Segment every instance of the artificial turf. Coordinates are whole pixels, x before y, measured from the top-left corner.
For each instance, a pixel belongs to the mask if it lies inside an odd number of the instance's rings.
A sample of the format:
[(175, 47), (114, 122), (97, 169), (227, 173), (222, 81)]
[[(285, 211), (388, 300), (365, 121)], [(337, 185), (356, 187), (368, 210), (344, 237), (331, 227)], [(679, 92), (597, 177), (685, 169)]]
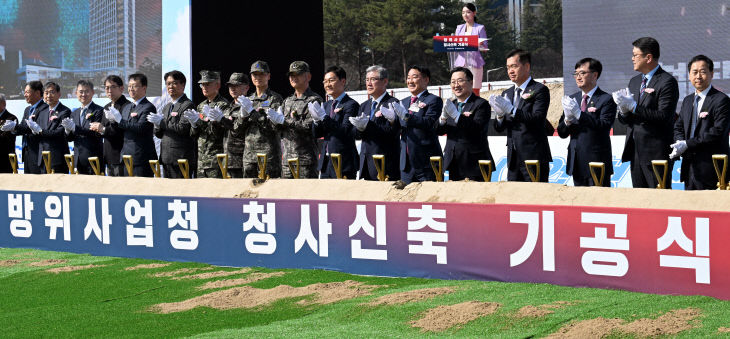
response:
[[(729, 334), (718, 332), (718, 328), (730, 326), (730, 302), (702, 296), (663, 296), (622, 291), (565, 287), (542, 284), (434, 280), (430, 279), (368, 277), (321, 270), (275, 270), (260, 268), (233, 276), (201, 280), (154, 277), (152, 273), (173, 271), (182, 268), (202, 268), (210, 265), (195, 263), (174, 263), (164, 268), (129, 270), (124, 268), (161, 261), (104, 257), (24, 249), (0, 249), (0, 260), (21, 260), (17, 265), (0, 266), (0, 320), (3, 337), (260, 337), (414, 337), (419, 336), (484, 337), (543, 337), (574, 321), (599, 317), (624, 319), (630, 321), (642, 318), (655, 318), (671, 310), (693, 307), (701, 310), (702, 314), (695, 322), (698, 326), (680, 333), (679, 337), (715, 337)], [(218, 310), (206, 307), (199, 307), (188, 311), (164, 314), (149, 311), (154, 304), (181, 301), (212, 292), (196, 288), (209, 281), (244, 277), (253, 272), (281, 272), (287, 274), (249, 283), (253, 287), (267, 289), (283, 284), (296, 287), (319, 283), (353, 280), (380, 286), (370, 295), (325, 305), (296, 303), (309, 297), (283, 299), (272, 304), (249, 309)], [(466, 301), (495, 302), (501, 304), (497, 312), (439, 333), (427, 332), (411, 327), (410, 322), (419, 318), (427, 310), (440, 305), (451, 305)], [(400, 305), (368, 306), (362, 304), (383, 295), (418, 289), (445, 286), (456, 287), (454, 292), (429, 299)], [(557, 301), (575, 302), (538, 318), (519, 318), (514, 315), (522, 306), (550, 304)], [(59, 274), (46, 272), (47, 268), (90, 264), (105, 266)], [(65, 259), (66, 263), (45, 267), (35, 267), (28, 264), (42, 259)], [(216, 267), (216, 271), (238, 269)]]

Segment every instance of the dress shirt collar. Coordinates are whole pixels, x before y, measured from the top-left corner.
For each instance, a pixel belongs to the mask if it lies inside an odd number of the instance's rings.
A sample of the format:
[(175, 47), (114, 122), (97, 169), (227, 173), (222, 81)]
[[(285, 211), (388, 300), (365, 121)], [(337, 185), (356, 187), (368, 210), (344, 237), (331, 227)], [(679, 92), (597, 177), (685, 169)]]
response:
[(460, 102), (466, 103), (473, 95), (473, 93), (471, 93), (464, 101), (460, 101), (457, 97), (456, 102), (458, 103), (462, 103)]
[[(420, 97), (428, 90), (425, 90), (416, 95), (416, 97), (420, 99)], [(413, 95), (410, 96), (413, 97)]]
[(701, 100), (705, 100), (704, 99), (707, 95), (712, 87), (712, 85), (711, 85), (706, 88), (706, 89), (701, 92), (697, 93), (699, 92), (695, 91), (695, 95), (699, 95), (701, 98)]
[(651, 79), (659, 68), (660, 67), (658, 64), (657, 66), (646, 74), (644, 75), (648, 81), (646, 81), (647, 87)]
[(382, 94), (376, 99), (377, 98), (373, 98), (373, 102), (376, 102), (378, 104), (382, 101), (384, 97), (387, 93), (387, 91), (384, 91), (383, 94)]
[(583, 95), (588, 95), (589, 98), (592, 98), (594, 94), (598, 88), (598, 86), (595, 86), (593, 89), (586, 93), (587, 92), (582, 92)]
[(141, 101), (145, 99), (147, 97), (143, 97), (138, 100), (134, 102), (135, 106), (139, 105)]
[(526, 81), (525, 81), (520, 85), (518, 86), (515, 82), (515, 89), (518, 88), (520, 88), (522, 93), (524, 93), (528, 83), (532, 80), (532, 77), (530, 75)]

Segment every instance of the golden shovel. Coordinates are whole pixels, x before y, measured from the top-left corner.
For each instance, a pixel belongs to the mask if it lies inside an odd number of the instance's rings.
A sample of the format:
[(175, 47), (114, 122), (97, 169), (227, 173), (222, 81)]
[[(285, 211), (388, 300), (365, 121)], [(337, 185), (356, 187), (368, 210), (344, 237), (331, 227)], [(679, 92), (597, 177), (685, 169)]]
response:
[(481, 173), (485, 182), (491, 182), (491, 178), (493, 169), (493, 165), (491, 160), (479, 160), (478, 163)]
[[(653, 171), (658, 182), (657, 188), (662, 189), (666, 188), (666, 181), (669, 168), (667, 160), (653, 160), (651, 161)], [(658, 167), (663, 167), (663, 170), (661, 176), (658, 170)]]
[[(602, 162), (589, 162), (589, 169), (594, 182), (594, 186), (603, 186), (602, 184), (604, 179), (605, 171), (605, 164)], [(596, 169), (600, 169), (600, 178), (596, 173)]]
[(189, 163), (187, 159), (177, 159), (178, 165), (182, 173), (184, 179), (188, 179), (190, 178), (189, 167)]
[(291, 158), (287, 159), (288, 165), (294, 179), (299, 179), (300, 171), (300, 165), (298, 157), (296, 158)]
[(151, 167), (154, 174), (154, 177), (159, 178), (161, 177), (160, 169), (160, 165), (159, 160), (149, 160), (150, 167)]
[[(718, 187), (721, 191), (727, 189), (727, 183), (725, 179), (726, 177), (728, 157), (726, 154), (713, 154), (712, 157), (714, 168), (718, 177)], [(718, 163), (722, 161), (722, 170), (720, 170)]]
[(17, 155), (14, 153), (10, 153), (9, 155), (8, 153), (10, 163), (12, 170), (13, 174), (17, 174), (18, 172), (18, 168)]
[(100, 168), (101, 170), (99, 159), (98, 157), (89, 157), (88, 159), (91, 167), (95, 174), (96, 175), (104, 175), (102, 174)]
[[(530, 178), (532, 182), (539, 182), (540, 176), (540, 164), (539, 160), (525, 160), (525, 163), (526, 169)], [(531, 171), (530, 166), (534, 166), (535, 170), (535, 172)]]
[(129, 178), (134, 176), (133, 171), (133, 157), (130, 155), (123, 155), (123, 161), (128, 173)]
[(53, 172), (51, 168), (51, 152), (49, 151), (42, 151), (42, 158), (45, 165), (47, 175), (48, 174), (54, 173)]
[(385, 172), (385, 156), (381, 154), (376, 154), (372, 155), (373, 160), (377, 173), (377, 177), (379, 181), (385, 181), (389, 178), (388, 177)]
[(74, 169), (74, 155), (72, 154), (65, 154), (64, 157), (66, 163), (69, 169), (69, 174), (74, 174), (76, 173)]
[(231, 178), (227, 171), (228, 167), (228, 154), (222, 153), (224, 154), (218, 154), (216, 155), (218, 164), (220, 168), (222, 176), (222, 178), (227, 179)]
[(444, 175), (443, 166), (443, 158), (440, 156), (431, 156), (430, 159), (430, 163), (433, 170), (436, 176), (436, 181), (439, 182), (443, 182), (443, 173)]
[(264, 153), (257, 153), (258, 174), (258, 178), (264, 180), (265, 180), (269, 179), (269, 175), (266, 173), (267, 169), (267, 155)]

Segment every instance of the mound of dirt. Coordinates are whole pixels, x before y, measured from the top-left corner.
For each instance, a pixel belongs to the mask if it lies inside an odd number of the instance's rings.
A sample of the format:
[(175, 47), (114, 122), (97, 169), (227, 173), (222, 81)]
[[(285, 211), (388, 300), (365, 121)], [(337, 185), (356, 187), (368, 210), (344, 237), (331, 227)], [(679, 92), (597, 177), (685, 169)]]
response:
[(228, 279), (216, 281), (209, 282), (197, 288), (202, 290), (207, 289), (213, 289), (220, 288), (229, 287), (248, 284), (257, 281), (265, 279), (272, 277), (281, 276), (285, 274), (285, 272), (280, 272), (264, 273), (256, 272), (252, 273), (244, 278), (234, 279)]
[(100, 265), (88, 264), (90, 265), (72, 266), (66, 266), (48, 269), (44, 271), (57, 274), (59, 273), (76, 271), (107, 266), (105, 265)]
[(549, 338), (600, 338), (605, 337), (613, 333), (623, 333), (640, 337), (651, 337), (669, 335), (673, 335), (695, 327), (697, 325), (692, 321), (701, 315), (700, 310), (693, 308), (685, 308), (687, 309), (672, 310), (662, 315), (655, 319), (642, 318), (629, 323), (621, 319), (607, 319), (602, 317), (576, 322), (563, 327), (557, 332), (547, 337)]
[(438, 332), (443, 331), (452, 327), (465, 324), (476, 319), (496, 312), (501, 305), (499, 303), (471, 301), (453, 305), (444, 305), (428, 310), (422, 318), (411, 322), (411, 326), (419, 328), (423, 331)]
[(437, 296), (454, 292), (455, 288), (453, 287), (441, 287), (437, 288), (428, 288), (415, 290), (384, 295), (364, 304), (369, 306), (390, 305), (395, 305), (409, 303), (432, 298)]
[(232, 271), (220, 271), (201, 273), (190, 275), (181, 276), (177, 276), (172, 278), (173, 280), (190, 279), (208, 279), (228, 276), (246, 273), (250, 272), (252, 268), (245, 267), (238, 270)]
[(129, 271), (143, 269), (151, 269), (165, 267), (171, 265), (171, 263), (154, 263), (150, 264), (141, 264), (136, 266), (130, 267), (126, 267), (125, 270)]
[(477, 182), (427, 182), (410, 184), (403, 189), (393, 188), (393, 182), (368, 182), (361, 180), (334, 180), (302, 179), (298, 180), (272, 179), (253, 187), (251, 179), (236, 179), (224, 180), (214, 179), (172, 180), (155, 178), (83, 176), (55, 174), (51, 175), (22, 175), (0, 174), (0, 180), (4, 182), (4, 189), (9, 190), (103, 194), (113, 191), (118, 194), (212, 197), (256, 197), (262, 199), (290, 199), (368, 201), (447, 202), (490, 204), (529, 204), (574, 206), (635, 207), (665, 209), (677, 209), (677, 201), (683, 201), (681, 208), (686, 210), (725, 211), (730, 203), (730, 194), (720, 191), (687, 191), (623, 188), (585, 187), (570, 187), (556, 184), (542, 183), (500, 182), (483, 183)]
[(552, 303), (536, 306), (530, 305), (520, 308), (517, 312), (515, 316), (516, 318), (539, 317), (554, 313), (554, 310), (567, 306), (573, 305), (577, 302), (561, 301), (557, 301)]
[(32, 262), (28, 264), (29, 266), (38, 267), (52, 266), (54, 265), (67, 263), (68, 261), (69, 260), (61, 259), (47, 259), (45, 260), (38, 261), (36, 262)]
[(202, 267), (200, 268), (182, 268), (177, 270), (165, 272), (160, 272), (152, 274), (149, 276), (156, 277), (171, 277), (183, 274), (191, 273), (195, 272), (211, 270), (215, 268), (213, 267)]
[(247, 286), (238, 287), (214, 292), (179, 302), (157, 304), (151, 307), (149, 311), (160, 313), (169, 313), (185, 311), (202, 306), (218, 309), (253, 308), (269, 304), (282, 299), (300, 297), (312, 295), (312, 300), (297, 303), (302, 305), (315, 304), (327, 304), (370, 294), (372, 290), (381, 287), (376, 285), (365, 285), (361, 282), (348, 280), (343, 282), (319, 283), (301, 287), (293, 287), (286, 285), (282, 285), (269, 289), (260, 289)]

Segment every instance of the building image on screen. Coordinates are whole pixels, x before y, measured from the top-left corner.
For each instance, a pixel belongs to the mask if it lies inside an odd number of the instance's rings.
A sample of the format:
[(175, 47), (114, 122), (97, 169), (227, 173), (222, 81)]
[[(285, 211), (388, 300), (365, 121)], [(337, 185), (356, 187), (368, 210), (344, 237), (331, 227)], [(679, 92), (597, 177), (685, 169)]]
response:
[(566, 95), (578, 91), (572, 76), (576, 62), (585, 57), (592, 57), (601, 61), (604, 69), (597, 84), (604, 90), (610, 92), (627, 87), (630, 79), (637, 74), (631, 64), (632, 42), (638, 38), (648, 36), (657, 39), (660, 45), (659, 63), (664, 70), (674, 75), (678, 79), (681, 100), (687, 95), (693, 93), (694, 88), (688, 80), (687, 63), (694, 55), (704, 54), (714, 61), (714, 73), (713, 86), (726, 93), (730, 93), (730, 1), (724, 0), (682, 1), (678, 0), (620, 1), (563, 0), (563, 69)]
[[(91, 80), (94, 84), (101, 85), (104, 78), (112, 73), (124, 77), (136, 72), (145, 73), (150, 80), (148, 95), (159, 96), (161, 91), (161, 17), (162, 0), (143, 1), (139, 0), (35, 0), (31, 1), (11, 0), (0, 5), (0, 92), (6, 93), (10, 99), (22, 99), (22, 88), (29, 80), (52, 81), (59, 83), (64, 97), (72, 97), (78, 79)], [(97, 96), (105, 96), (104, 91), (96, 91)]]

